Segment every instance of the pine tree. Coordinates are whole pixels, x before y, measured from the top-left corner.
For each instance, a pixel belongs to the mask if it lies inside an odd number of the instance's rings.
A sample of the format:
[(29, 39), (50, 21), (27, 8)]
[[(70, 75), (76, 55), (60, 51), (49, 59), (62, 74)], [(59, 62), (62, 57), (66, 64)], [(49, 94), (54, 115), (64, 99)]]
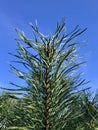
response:
[(66, 35), (65, 28), (65, 22), (63, 19), (62, 22), (57, 24), (56, 30), (53, 36), (46, 36), (41, 33), (38, 28), (37, 24), (34, 26), (30, 23), (34, 35), (33, 39), (27, 38), (23, 31), (16, 30), (18, 37), (17, 41), (18, 45), (17, 54), (11, 54), (17, 58), (16, 63), (25, 67), (25, 71), (16, 67), (10, 64), (12, 71), (16, 76), (25, 81), (27, 86), (21, 86), (11, 82), (11, 84), (17, 87), (16, 91), (22, 91), (23, 96), (18, 101), (14, 109), (13, 109), (15, 116), (13, 119), (13, 123), (6, 127), (10, 130), (13, 129), (20, 130), (24, 129), (25, 130), (77, 130), (77, 126), (74, 122), (78, 120), (83, 115), (82, 111), (78, 109), (77, 104), (79, 100), (78, 100), (81, 94), (82, 86), (86, 84), (85, 80), (81, 78), (81, 74), (77, 71), (79, 67), (84, 63), (79, 61), (79, 57), (77, 54), (78, 47), (80, 47), (80, 44), (73, 41), (76, 37), (83, 33), (87, 29), (81, 30), (78, 26), (70, 33)]

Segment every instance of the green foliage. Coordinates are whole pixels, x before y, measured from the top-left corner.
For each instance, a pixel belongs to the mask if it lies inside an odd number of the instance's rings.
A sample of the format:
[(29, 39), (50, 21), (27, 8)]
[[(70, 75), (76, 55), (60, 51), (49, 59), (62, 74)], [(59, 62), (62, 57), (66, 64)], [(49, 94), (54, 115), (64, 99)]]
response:
[[(96, 127), (95, 123), (97, 118), (95, 116), (95, 112), (98, 116), (95, 106), (89, 101), (87, 93), (83, 94), (85, 90), (81, 87), (87, 83), (84, 79), (81, 78), (81, 74), (77, 72), (78, 68), (84, 63), (79, 61), (79, 57), (77, 54), (78, 47), (80, 47), (80, 44), (73, 41), (73, 39), (83, 33), (87, 29), (81, 30), (78, 26), (70, 33), (66, 35), (65, 28), (65, 21), (63, 21), (59, 24), (58, 22), (54, 35), (50, 36), (46, 36), (39, 32), (37, 24), (34, 27), (31, 23), (30, 25), (33, 31), (34, 37), (31, 39), (27, 38), (23, 31), (16, 30), (18, 37), (17, 41), (18, 45), (17, 54), (11, 54), (15, 56), (18, 60), (14, 62), (22, 66), (21, 68), (25, 67), (25, 71), (14, 66), (15, 65), (10, 65), (13, 73), (19, 78), (25, 81), (27, 86), (22, 86), (10, 83), (18, 88), (14, 90), (22, 93), (22, 98), (16, 98), (17, 101), (15, 102), (14, 107), (12, 105), (9, 118), (10, 118), (9, 124), (5, 125), (6, 129), (13, 130), (23, 130), (21, 129), (28, 130), (83, 130), (87, 129), (88, 130), (92, 130)], [(6, 120), (9, 121), (9, 119)], [(89, 124), (92, 123), (92, 125)]]
[(1, 130), (5, 130), (6, 129), (6, 125), (7, 126), (13, 121), (9, 120), (12, 118), (13, 114), (13, 113), (12, 109), (16, 102), (16, 100), (14, 99), (10, 99), (7, 93), (3, 93), (0, 97), (0, 128)]

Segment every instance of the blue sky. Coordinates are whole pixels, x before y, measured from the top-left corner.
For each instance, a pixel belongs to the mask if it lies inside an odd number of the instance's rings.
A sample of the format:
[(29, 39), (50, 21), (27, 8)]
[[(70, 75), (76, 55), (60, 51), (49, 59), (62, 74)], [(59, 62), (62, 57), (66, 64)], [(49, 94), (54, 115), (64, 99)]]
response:
[(82, 59), (87, 61), (85, 68), (83, 67), (84, 74), (84, 78), (91, 81), (92, 82), (88, 85), (92, 87), (92, 91), (96, 91), (98, 84), (98, 68), (97, 70), (98, 64), (98, 13), (98, 0), (0, 0), (0, 73), (0, 86), (6, 87), (10, 87), (9, 81), (17, 82), (21, 82), (16, 77), (9, 72), (9, 61), (13, 60), (14, 58), (9, 55), (8, 52), (15, 52), (16, 46), (16, 41), (14, 40), (17, 36), (14, 30), (15, 28), (19, 28), (19, 29), (24, 31), (29, 37), (32, 36), (31, 30), (29, 26), (29, 22), (30, 22), (34, 23), (36, 19), (37, 19), (39, 27), (42, 32), (46, 34), (49, 34), (53, 32), (56, 26), (56, 22), (61, 20), (61, 19), (64, 15), (66, 18), (66, 26), (67, 32), (68, 32), (73, 29), (76, 25), (80, 25), (80, 27), (84, 29), (87, 26), (88, 30), (78, 38), (78, 41), (82, 41), (87, 40), (86, 47), (80, 52), (86, 56)]

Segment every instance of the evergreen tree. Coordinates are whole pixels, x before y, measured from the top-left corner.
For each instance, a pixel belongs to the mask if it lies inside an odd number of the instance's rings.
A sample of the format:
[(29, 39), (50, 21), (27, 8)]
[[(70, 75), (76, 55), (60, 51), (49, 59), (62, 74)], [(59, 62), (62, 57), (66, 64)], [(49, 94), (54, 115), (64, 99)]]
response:
[(11, 84), (17, 87), (16, 91), (22, 91), (23, 96), (18, 100), (13, 109), (14, 115), (12, 119), (12, 123), (9, 124), (6, 129), (25, 130), (76, 130), (80, 129), (79, 125), (81, 126), (81, 130), (84, 130), (84, 126), (81, 124), (84, 119), (82, 120), (84, 113), (81, 109), (83, 108), (79, 99), (81, 98), (81, 93), (85, 90), (81, 87), (86, 84), (85, 80), (81, 78), (81, 74), (78, 72), (76, 72), (80, 66), (84, 62), (79, 62), (79, 57), (77, 54), (78, 47), (80, 47), (80, 44), (73, 41), (73, 39), (83, 33), (87, 29), (81, 30), (78, 26), (70, 33), (66, 35), (65, 28), (65, 21), (63, 21), (59, 24), (58, 22), (54, 35), (50, 36), (46, 36), (41, 33), (38, 28), (37, 23), (34, 27), (31, 23), (30, 25), (33, 31), (34, 37), (31, 39), (27, 38), (23, 31), (16, 30), (19, 37), (18, 37), (17, 41), (18, 45), (17, 54), (11, 54), (15, 56), (18, 60), (14, 62), (25, 67), (25, 71), (14, 66), (15, 65), (10, 65), (13, 72), (16, 76), (25, 81), (27, 86), (22, 86), (12, 83)]

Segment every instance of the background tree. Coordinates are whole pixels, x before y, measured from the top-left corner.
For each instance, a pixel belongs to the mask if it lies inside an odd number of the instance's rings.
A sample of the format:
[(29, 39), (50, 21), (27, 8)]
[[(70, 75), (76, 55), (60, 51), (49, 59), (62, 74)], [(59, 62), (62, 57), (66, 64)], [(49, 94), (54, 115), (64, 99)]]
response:
[(16, 103), (17, 102), (15, 98), (13, 99), (9, 98), (9, 94), (7, 93), (2, 93), (2, 95), (0, 95), (0, 128), (1, 130), (5, 130), (7, 125), (8, 127), (10, 123), (11, 125), (12, 121), (11, 119), (12, 119), (14, 114), (13, 109), (13, 108)]

